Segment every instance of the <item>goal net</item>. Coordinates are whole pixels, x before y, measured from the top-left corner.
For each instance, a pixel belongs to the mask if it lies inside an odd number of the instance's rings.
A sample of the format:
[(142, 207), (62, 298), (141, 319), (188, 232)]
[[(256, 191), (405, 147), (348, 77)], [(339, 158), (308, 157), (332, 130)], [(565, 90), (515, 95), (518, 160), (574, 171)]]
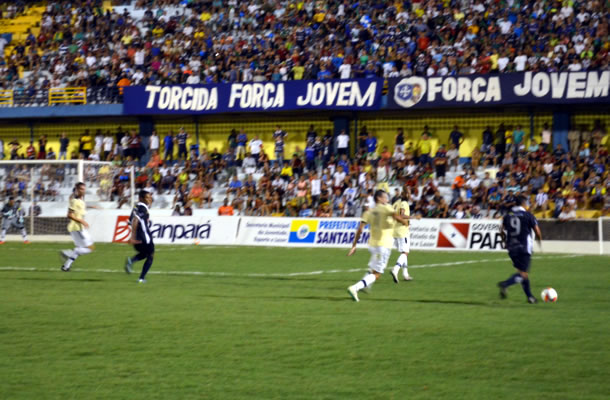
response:
[(85, 197), (88, 205), (95, 205), (101, 208), (116, 208), (119, 202), (133, 205), (133, 172), (109, 162), (99, 162), (79, 160), (69, 161), (43, 160), (14, 160), (12, 161), (0, 161), (0, 200), (2, 207), (8, 209), (9, 199), (13, 198), (13, 211), (0, 216), (2, 227), (6, 229), (6, 241), (22, 240), (21, 226), (25, 227), (29, 240), (50, 241), (69, 240), (67, 210), (69, 199), (76, 183), (83, 182), (86, 186)]

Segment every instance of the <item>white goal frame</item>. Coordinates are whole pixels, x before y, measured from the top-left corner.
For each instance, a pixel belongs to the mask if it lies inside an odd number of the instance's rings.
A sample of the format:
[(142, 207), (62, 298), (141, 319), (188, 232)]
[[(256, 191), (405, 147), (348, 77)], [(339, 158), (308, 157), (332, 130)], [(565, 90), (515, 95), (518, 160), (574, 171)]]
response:
[[(85, 177), (85, 173), (87, 166), (113, 166), (112, 162), (81, 160), (20, 160), (0, 160), (0, 169), (10, 166), (29, 165), (33, 166), (54, 165), (70, 165), (76, 167), (77, 182), (82, 182), (87, 183)], [(62, 241), (61, 236), (51, 235), (36, 235), (34, 228), (34, 223), (36, 218), (46, 218), (44, 217), (34, 217), (33, 208), (28, 211), (27, 216), (29, 216), (29, 227), (28, 237), (43, 241), (45, 240)], [(134, 169), (132, 168), (130, 174), (130, 202), (132, 209), (135, 204), (135, 178)], [(33, 170), (30, 170), (30, 178), (29, 187), (26, 189), (33, 204), (35, 187)], [(65, 239), (69, 239), (68, 235)]]

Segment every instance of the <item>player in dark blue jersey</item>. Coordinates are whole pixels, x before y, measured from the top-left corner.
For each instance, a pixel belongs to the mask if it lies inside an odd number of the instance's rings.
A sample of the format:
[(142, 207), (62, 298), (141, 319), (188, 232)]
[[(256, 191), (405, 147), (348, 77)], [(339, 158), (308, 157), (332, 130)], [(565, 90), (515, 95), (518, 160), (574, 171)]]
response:
[(504, 239), (509, 256), (518, 272), (513, 275), (508, 279), (498, 283), (500, 290), (500, 296), (503, 300), (507, 295), (507, 288), (516, 283), (521, 283), (523, 289), (527, 297), (528, 303), (537, 303), (536, 298), (531, 294), (528, 272), (530, 267), (531, 257), (533, 250), (533, 242), (532, 231), (536, 235), (539, 245), (541, 245), (541, 232), (536, 219), (532, 214), (525, 209), (526, 205), (526, 200), (523, 196), (516, 198), (516, 205), (511, 208), (503, 218), (502, 226)]
[(138, 253), (132, 257), (128, 257), (125, 264), (125, 270), (128, 274), (133, 271), (132, 267), (133, 263), (141, 260), (145, 260), (139, 279), (139, 283), (146, 283), (145, 277), (147, 273), (152, 265), (155, 251), (152, 235), (150, 231), (149, 207), (152, 202), (152, 196), (150, 192), (143, 190), (139, 192), (139, 201), (133, 210), (130, 216), (130, 221), (132, 233), (129, 243), (134, 245), (134, 247)]

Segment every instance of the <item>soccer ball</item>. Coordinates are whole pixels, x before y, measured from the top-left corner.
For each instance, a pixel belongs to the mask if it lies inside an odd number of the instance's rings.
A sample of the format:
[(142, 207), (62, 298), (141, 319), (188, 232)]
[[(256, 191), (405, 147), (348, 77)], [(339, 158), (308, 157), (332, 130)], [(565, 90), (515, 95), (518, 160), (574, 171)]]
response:
[(543, 291), (542, 290), (541, 297), (544, 302), (556, 302), (558, 297), (556, 290), (550, 287), (546, 287)]

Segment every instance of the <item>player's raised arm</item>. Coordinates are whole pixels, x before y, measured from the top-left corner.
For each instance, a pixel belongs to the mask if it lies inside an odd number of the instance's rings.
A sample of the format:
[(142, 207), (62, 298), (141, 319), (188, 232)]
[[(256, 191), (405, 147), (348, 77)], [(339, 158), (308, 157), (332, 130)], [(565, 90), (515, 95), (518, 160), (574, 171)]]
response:
[(366, 222), (362, 221), (361, 221), (358, 227), (353, 243), (352, 242), (352, 247), (349, 252), (348, 255), (349, 256), (353, 255), (355, 253), (357, 244), (361, 236), (365, 226), (366, 226)]

